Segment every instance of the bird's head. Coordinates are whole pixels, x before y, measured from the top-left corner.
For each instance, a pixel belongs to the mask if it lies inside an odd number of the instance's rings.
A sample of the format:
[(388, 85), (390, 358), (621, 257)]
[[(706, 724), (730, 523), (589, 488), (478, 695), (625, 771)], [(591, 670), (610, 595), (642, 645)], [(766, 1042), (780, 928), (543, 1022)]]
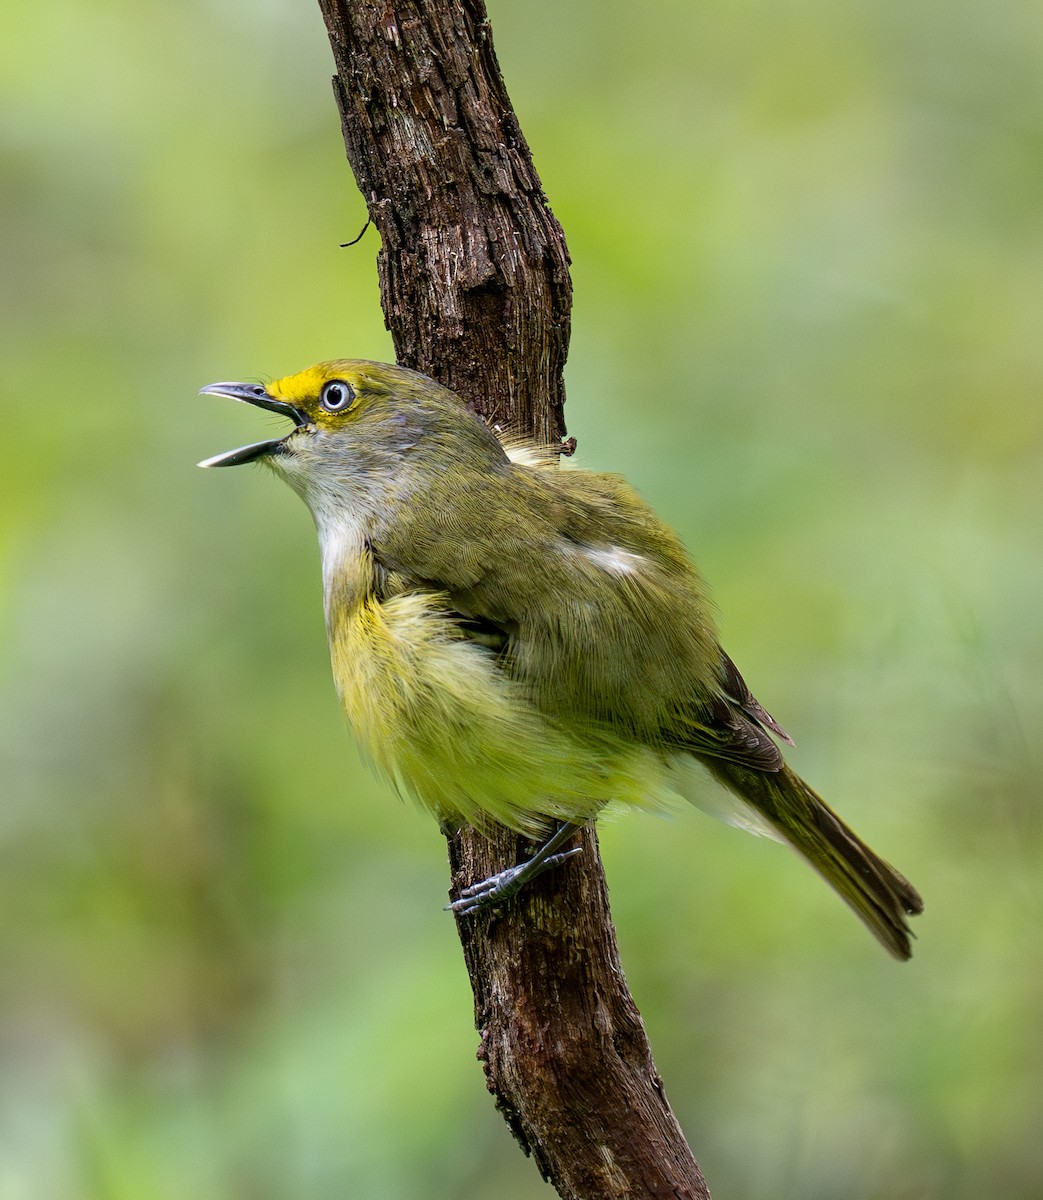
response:
[(199, 463), (200, 467), (222, 467), (262, 461), (286, 479), (316, 511), (332, 499), (358, 499), (368, 490), (377, 501), (391, 489), (398, 492), (411, 490), (418, 474), (490, 466), (506, 461), (504, 452), (492, 431), (469, 411), (460, 398), (428, 377), (398, 365), (346, 359), (324, 362), (266, 385), (255, 383), (215, 383), (201, 389), (201, 394), (224, 396), (288, 417), (294, 424), (288, 434), (220, 454)]

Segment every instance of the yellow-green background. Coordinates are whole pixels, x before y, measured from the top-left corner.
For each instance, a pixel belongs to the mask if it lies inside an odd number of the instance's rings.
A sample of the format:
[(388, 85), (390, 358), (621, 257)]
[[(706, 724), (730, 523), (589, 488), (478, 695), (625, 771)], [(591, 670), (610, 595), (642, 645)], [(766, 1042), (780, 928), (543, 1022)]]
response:
[[(716, 589), (726, 643), (760, 697), (799, 738), (793, 761), (925, 894), (914, 962), (894, 964), (794, 856), (692, 813), (614, 818), (601, 831), (623, 955), (671, 1100), (720, 1200), (1028, 1200), (1043, 1195), (1043, 988), (1040, 779), (1043, 543), (1043, 27), (1037, 7), (1012, 0), (741, 0), (494, 0), (491, 14), (507, 82), (573, 255), (576, 298), (568, 413), (581, 464), (622, 470), (680, 531)], [(0, 538), (0, 1200), (527, 1200), (549, 1194), (494, 1112), (476, 1061), (468, 985), (445, 901), (445, 852), (433, 823), (368, 779), (343, 729), (327, 671), (314, 536), (304, 506), (262, 470), (198, 473), (195, 460), (279, 429), (278, 421), (194, 393), (210, 380), (284, 374), (325, 356), (389, 356), (375, 284), (375, 235), (341, 251), (365, 219), (343, 155), (329, 84), (331, 61), (317, 7), (305, 2), (15, 0), (0, 41), (0, 317)]]

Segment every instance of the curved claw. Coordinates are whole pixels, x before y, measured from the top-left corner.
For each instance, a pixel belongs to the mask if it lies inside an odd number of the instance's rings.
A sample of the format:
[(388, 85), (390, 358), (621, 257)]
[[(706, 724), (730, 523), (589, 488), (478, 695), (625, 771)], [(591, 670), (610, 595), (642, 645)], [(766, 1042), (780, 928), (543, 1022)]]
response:
[[(547, 854), (546, 850), (555, 848), (549, 843), (529, 861), (508, 868), (462, 889), (456, 899), (444, 906), (444, 911), (450, 911), (459, 916), (469, 916), (500, 905), (514, 896), (535, 877), (547, 870), (582, 852), (582, 846), (576, 846), (564, 851)], [(570, 829), (564, 838), (560, 837), (562, 830), (551, 841), (558, 845), (576, 830)]]

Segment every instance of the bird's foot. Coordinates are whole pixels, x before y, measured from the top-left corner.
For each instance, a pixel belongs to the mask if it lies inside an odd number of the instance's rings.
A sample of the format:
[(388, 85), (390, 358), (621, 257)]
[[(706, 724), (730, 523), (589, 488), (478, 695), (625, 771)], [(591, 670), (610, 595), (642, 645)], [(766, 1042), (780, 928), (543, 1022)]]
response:
[(558, 848), (575, 835), (580, 826), (566, 822), (533, 857), (522, 863), (508, 868), (462, 889), (460, 895), (444, 908), (460, 916), (469, 916), (501, 905), (518, 893), (533, 879), (547, 870), (582, 852), (582, 846), (576, 846), (561, 852)]

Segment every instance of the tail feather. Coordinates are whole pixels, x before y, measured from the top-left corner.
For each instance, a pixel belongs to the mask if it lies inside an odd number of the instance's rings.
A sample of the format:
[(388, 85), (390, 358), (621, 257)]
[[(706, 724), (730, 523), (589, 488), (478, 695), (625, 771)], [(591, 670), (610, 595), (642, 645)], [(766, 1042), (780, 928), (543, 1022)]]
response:
[(915, 888), (898, 872), (869, 848), (796, 773), (784, 765), (779, 771), (759, 771), (725, 760), (703, 759), (713, 774), (728, 788), (759, 812), (788, 844), (794, 847), (849, 905), (890, 953), (902, 960), (911, 958), (911, 933), (905, 917), (922, 913), (924, 903)]

